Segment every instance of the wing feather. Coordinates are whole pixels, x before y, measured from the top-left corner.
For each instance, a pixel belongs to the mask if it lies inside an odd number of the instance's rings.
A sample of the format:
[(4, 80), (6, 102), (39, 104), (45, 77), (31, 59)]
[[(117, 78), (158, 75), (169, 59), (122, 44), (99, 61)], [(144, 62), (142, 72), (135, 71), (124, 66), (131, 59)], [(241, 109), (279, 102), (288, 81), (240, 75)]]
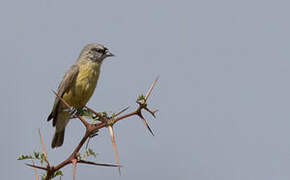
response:
[[(78, 66), (74, 64), (69, 69), (65, 74), (58, 88), (58, 92), (57, 92), (60, 97), (63, 97), (64, 93), (67, 92), (74, 83), (74, 81), (75, 81), (79, 71), (79, 67)], [(53, 124), (54, 127), (55, 125), (55, 119), (57, 119), (57, 110), (60, 103), (60, 99), (56, 97), (54, 103), (52, 111), (48, 117), (47, 120), (48, 121), (52, 119), (54, 119)]]

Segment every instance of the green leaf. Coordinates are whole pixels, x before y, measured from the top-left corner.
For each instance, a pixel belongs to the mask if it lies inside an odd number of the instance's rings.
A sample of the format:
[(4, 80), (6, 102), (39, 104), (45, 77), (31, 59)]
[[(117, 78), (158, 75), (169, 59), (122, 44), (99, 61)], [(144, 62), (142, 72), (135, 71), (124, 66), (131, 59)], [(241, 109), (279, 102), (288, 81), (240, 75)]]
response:
[(40, 155), (40, 162), (42, 165), (45, 160), (45, 156), (42, 152)]
[(97, 153), (92, 150), (93, 149), (87, 148), (85, 149), (84, 150), (84, 151), (82, 155), (80, 155), (80, 159), (86, 158), (90, 156), (94, 156), (96, 158), (97, 157)]
[[(51, 180), (52, 179), (58, 176), (63, 176), (63, 174), (61, 170), (56, 170), (58, 171), (55, 171), (53, 175), (51, 176)], [(42, 174), (40, 175), (42, 180), (45, 180), (47, 175), (47, 173)]]
[(35, 159), (39, 159), (40, 157), (39, 158), (40, 152), (34, 152), (34, 157)]
[(106, 112), (101, 112), (101, 117), (108, 117), (108, 113)]
[(57, 176), (63, 176), (63, 175), (62, 171), (58, 170), (57, 172), (56, 170), (52, 176), (52, 178), (56, 177)]
[(42, 180), (45, 180), (46, 179), (46, 175), (48, 174), (45, 173), (43, 174), (40, 175), (40, 176)]
[(93, 119), (94, 115), (92, 112), (87, 109), (83, 109), (80, 113), (80, 117), (81, 116), (85, 117), (89, 119)]
[(19, 160), (31, 159), (35, 159), (30, 155), (21, 155), (16, 159)]
[(140, 94), (137, 99), (138, 101), (145, 100), (145, 96), (142, 94)]
[(96, 159), (97, 154), (98, 153), (96, 153), (91, 149), (89, 148), (88, 150), (89, 154), (95, 157)]

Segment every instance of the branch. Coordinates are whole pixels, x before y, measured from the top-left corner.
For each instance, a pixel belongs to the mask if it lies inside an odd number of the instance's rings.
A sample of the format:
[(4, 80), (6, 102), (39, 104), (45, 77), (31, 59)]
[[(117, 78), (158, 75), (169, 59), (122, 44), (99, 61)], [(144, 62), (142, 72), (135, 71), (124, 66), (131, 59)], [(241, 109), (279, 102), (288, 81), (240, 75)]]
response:
[[(135, 111), (128, 113), (124, 115), (120, 116), (119, 115), (125, 112), (129, 107), (123, 109), (112, 117), (104, 117), (99, 113), (96, 112), (92, 109), (86, 106), (85, 107), (90, 111), (101, 119), (101, 122), (93, 123), (89, 123), (84, 119), (77, 113), (75, 115), (82, 123), (86, 128), (85, 134), (79, 143), (75, 148), (68, 158), (61, 162), (55, 166), (50, 166), (48, 160), (40, 130), (39, 131), (41, 142), (42, 151), (45, 157), (45, 161), (48, 167), (43, 167), (29, 164), (25, 164), (31, 167), (41, 169), (46, 171), (46, 180), (52, 179), (54, 173), (62, 168), (67, 165), (73, 163), (73, 177), (75, 180), (75, 172), (77, 163), (87, 164), (99, 166), (118, 167), (120, 173), (120, 167), (121, 167), (118, 154), (114, 135), (112, 126), (116, 123), (123, 119), (134, 116), (138, 116), (143, 122), (146, 127), (152, 135), (154, 135), (150, 127), (147, 122), (144, 118), (142, 114), (142, 110), (149, 112), (154, 118), (157, 111), (151, 111), (147, 106), (147, 100), (156, 84), (160, 76), (158, 76), (147, 91), (145, 97), (144, 95), (140, 96), (143, 98), (138, 98), (137, 102), (138, 106)], [(104, 127), (108, 127), (110, 134), (116, 160), (116, 165), (112, 164), (108, 164), (98, 163), (87, 161), (78, 158), (78, 154), (80, 150), (91, 134)], [(67, 108), (72, 109), (72, 107), (61, 97), (54, 91), (52, 90), (55, 95), (56, 95)]]

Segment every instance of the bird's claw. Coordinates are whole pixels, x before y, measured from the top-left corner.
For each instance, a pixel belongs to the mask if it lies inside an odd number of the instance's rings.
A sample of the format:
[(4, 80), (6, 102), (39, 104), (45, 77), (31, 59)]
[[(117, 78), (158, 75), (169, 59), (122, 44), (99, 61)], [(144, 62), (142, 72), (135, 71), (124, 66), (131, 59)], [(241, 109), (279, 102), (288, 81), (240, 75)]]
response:
[(79, 113), (77, 109), (73, 107), (71, 107), (63, 110), (64, 112), (68, 112), (71, 116), (72, 118), (76, 118)]

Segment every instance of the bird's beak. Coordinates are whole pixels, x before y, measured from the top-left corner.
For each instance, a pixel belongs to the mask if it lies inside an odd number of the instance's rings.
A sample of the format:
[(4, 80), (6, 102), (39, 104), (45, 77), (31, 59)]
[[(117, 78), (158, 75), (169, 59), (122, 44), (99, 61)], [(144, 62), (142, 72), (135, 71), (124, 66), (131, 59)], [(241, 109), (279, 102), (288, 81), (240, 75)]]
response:
[(107, 50), (105, 53), (106, 57), (110, 57), (115, 56), (115, 55), (111, 53), (111, 52)]

